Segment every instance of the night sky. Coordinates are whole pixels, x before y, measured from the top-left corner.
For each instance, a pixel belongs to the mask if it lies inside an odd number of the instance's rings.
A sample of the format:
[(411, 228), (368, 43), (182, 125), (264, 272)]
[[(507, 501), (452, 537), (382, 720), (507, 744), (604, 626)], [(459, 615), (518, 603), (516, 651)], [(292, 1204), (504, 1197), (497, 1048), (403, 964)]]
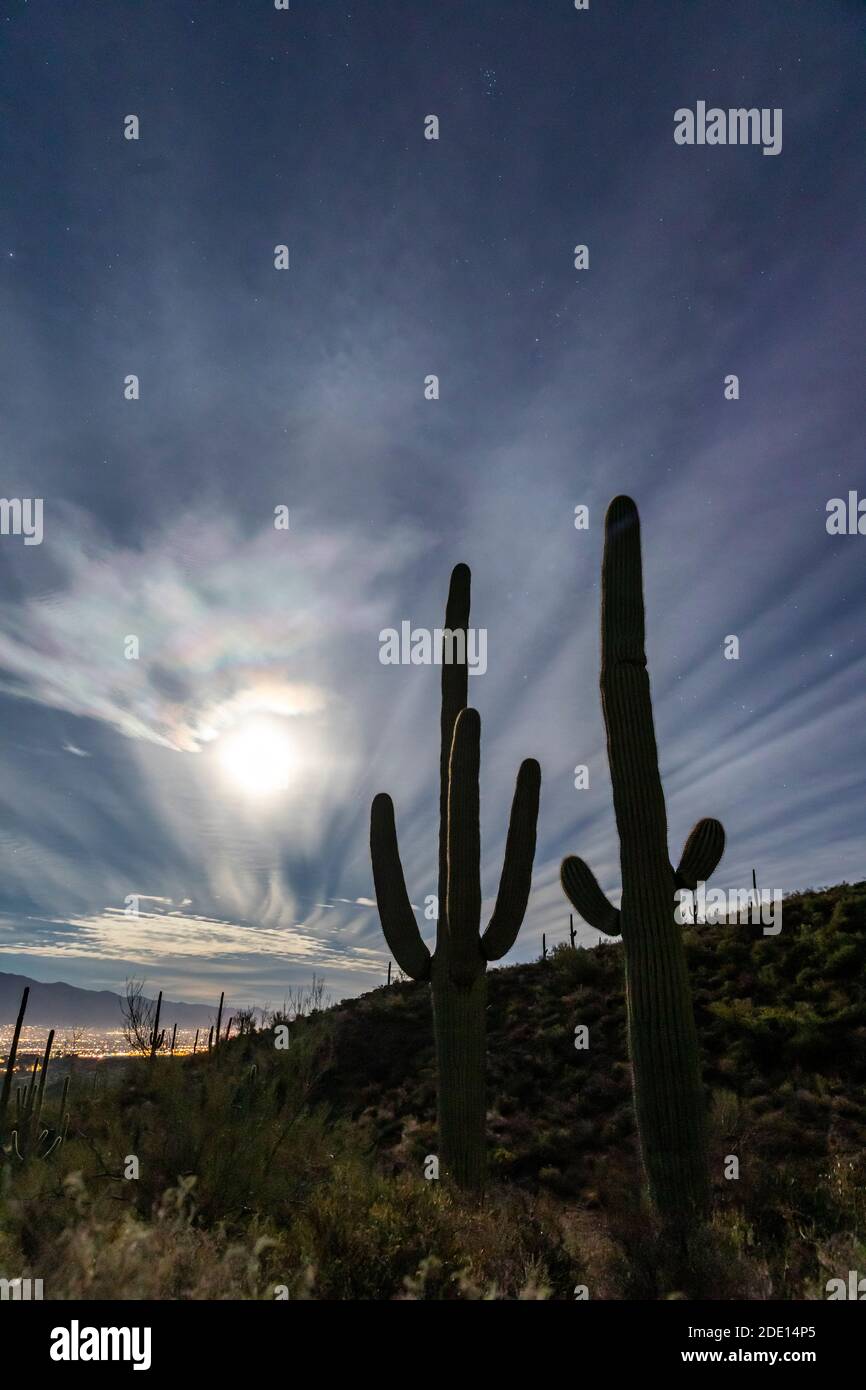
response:
[[(585, 13), (566, 0), (357, 3), (178, 0), (8, 0), (0, 32), (0, 295), (0, 495), (44, 499), (43, 544), (0, 535), (0, 969), (102, 989), (133, 975), (177, 998), (280, 1003), (285, 988), (322, 973), (335, 998), (381, 984), (388, 957), (372, 898), (367, 818), (374, 793), (392, 793), (411, 901), (436, 892), (439, 669), (379, 663), (380, 629), (441, 624), (451, 566), (463, 560), (473, 568), (473, 624), (488, 630), (488, 671), (469, 681), (482, 721), (483, 888), (495, 894), (514, 777), (522, 757), (538, 757), (544, 775), (533, 896), (511, 961), (567, 936), (568, 906), (557, 881), (563, 854), (582, 854), (616, 901), (620, 871), (598, 688), (599, 581), (605, 505), (618, 492), (633, 495), (642, 513), (649, 664), (673, 858), (697, 817), (719, 816), (729, 843), (714, 885), (791, 889), (865, 877), (866, 536), (827, 534), (827, 501), (866, 486), (863, 463), (864, 194), (863, 153), (865, 7), (860, 3), (593, 0)], [(783, 150), (675, 144), (674, 111), (707, 105), (783, 109)], [(232, 775), (224, 750), (253, 720), (291, 765), (285, 786), (262, 795)], [(274, 246), (289, 246), (289, 270), (274, 269)], [(575, 765), (589, 766), (590, 788), (574, 790)], [(123, 138), (126, 115), (138, 115), (140, 139)], [(574, 269), (575, 245), (589, 246), (589, 269)], [(741, 398), (725, 400), (724, 380), (737, 373)], [(139, 376), (140, 400), (124, 399), (127, 375)], [(727, 635), (739, 636), (740, 660), (724, 659)], [(274, 529), (277, 506), (290, 507), (290, 530)], [(440, 118), (438, 142), (423, 136), (428, 114)], [(424, 399), (428, 375), (440, 377), (440, 399)], [(128, 895), (140, 895), (140, 917), (124, 916)], [(579, 504), (589, 506), (588, 530), (573, 526)], [(139, 660), (125, 658), (127, 636), (139, 637)]]

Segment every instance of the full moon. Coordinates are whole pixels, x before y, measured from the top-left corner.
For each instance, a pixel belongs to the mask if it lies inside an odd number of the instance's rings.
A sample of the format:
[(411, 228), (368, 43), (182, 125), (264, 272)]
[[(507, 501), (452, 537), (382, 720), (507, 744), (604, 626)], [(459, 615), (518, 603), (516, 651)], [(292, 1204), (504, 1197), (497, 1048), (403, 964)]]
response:
[(237, 787), (250, 796), (261, 797), (272, 795), (288, 788), (296, 762), (296, 753), (292, 741), (275, 722), (256, 719), (221, 737), (218, 750), (220, 764), (225, 774)]

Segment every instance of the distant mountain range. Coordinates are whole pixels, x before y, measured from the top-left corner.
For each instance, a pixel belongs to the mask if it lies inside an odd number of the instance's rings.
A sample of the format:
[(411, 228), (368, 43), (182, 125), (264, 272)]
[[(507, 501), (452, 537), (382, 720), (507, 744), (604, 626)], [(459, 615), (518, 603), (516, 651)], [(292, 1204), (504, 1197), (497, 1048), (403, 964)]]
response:
[[(25, 985), (31, 987), (25, 1023), (29, 1026), (44, 1026), (48, 1028), (79, 1027), (108, 1030), (122, 1028), (121, 996), (113, 992), (88, 990), (63, 983), (44, 983), (19, 975), (0, 972), (0, 1027), (14, 1025)], [(216, 1003), (211, 1007), (163, 1000), (161, 1019), (162, 1025), (197, 1028), (209, 1027), (216, 1014)], [(224, 1009), (224, 1021), (228, 1019), (228, 1012)]]

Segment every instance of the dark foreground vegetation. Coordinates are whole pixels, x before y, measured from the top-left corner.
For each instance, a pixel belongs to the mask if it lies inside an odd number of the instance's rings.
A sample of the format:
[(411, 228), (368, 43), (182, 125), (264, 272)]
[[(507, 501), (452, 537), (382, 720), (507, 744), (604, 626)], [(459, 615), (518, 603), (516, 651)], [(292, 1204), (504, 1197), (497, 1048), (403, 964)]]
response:
[[(608, 942), (591, 951), (559, 946), (542, 961), (489, 972), (488, 1034), (489, 1188), (480, 1205), (424, 1177), (426, 1156), (436, 1154), (435, 1069), (428, 988), (401, 982), (292, 1022), (288, 1050), (276, 1050), (273, 1031), (247, 1031), (208, 1056), (143, 1058), (99, 1088), (72, 1080), (65, 1103), (71, 1118), (63, 1141), (48, 1157), (16, 1155), (5, 1142), (0, 1169), (0, 1278), (42, 1278), (45, 1298), (572, 1299), (581, 1285), (591, 1298), (824, 1299), (827, 1281), (866, 1265), (866, 883), (787, 898), (779, 937), (748, 926), (685, 928), (710, 1121), (714, 1215), (686, 1247), (660, 1233), (645, 1202), (636, 1144), (625, 1030), (621, 944)], [(44, 1124), (59, 1129), (63, 1065), (42, 1098)], [(578, 1025), (589, 1028), (589, 1048), (574, 1047)], [(739, 1159), (739, 1178), (725, 1178), (730, 1155)]]

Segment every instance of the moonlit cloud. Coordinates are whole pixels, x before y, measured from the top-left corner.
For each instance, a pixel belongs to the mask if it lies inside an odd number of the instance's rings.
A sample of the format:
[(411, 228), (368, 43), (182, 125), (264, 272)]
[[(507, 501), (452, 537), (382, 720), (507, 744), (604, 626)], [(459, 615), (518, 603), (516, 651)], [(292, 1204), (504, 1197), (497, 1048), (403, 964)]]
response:
[[(49, 601), (41, 592), (23, 601), (0, 602), (0, 690), (57, 710), (106, 723), (124, 735), (194, 752), (245, 715), (264, 712), (290, 718), (319, 712), (328, 697), (316, 684), (287, 680), (284, 672), (321, 663), (322, 647), (370, 624), (371, 609), (364, 604), (367, 585), (399, 562), (411, 541), (399, 532), (373, 555), (359, 550), (354, 536), (315, 532), (305, 535), (270, 529), (245, 538), (228, 518), (185, 517), (134, 552), (105, 540), (86, 551), (81, 549), (74, 514), (68, 516), (52, 550), (57, 576)], [(346, 596), (334, 594), (335, 568), (349, 588)]]

